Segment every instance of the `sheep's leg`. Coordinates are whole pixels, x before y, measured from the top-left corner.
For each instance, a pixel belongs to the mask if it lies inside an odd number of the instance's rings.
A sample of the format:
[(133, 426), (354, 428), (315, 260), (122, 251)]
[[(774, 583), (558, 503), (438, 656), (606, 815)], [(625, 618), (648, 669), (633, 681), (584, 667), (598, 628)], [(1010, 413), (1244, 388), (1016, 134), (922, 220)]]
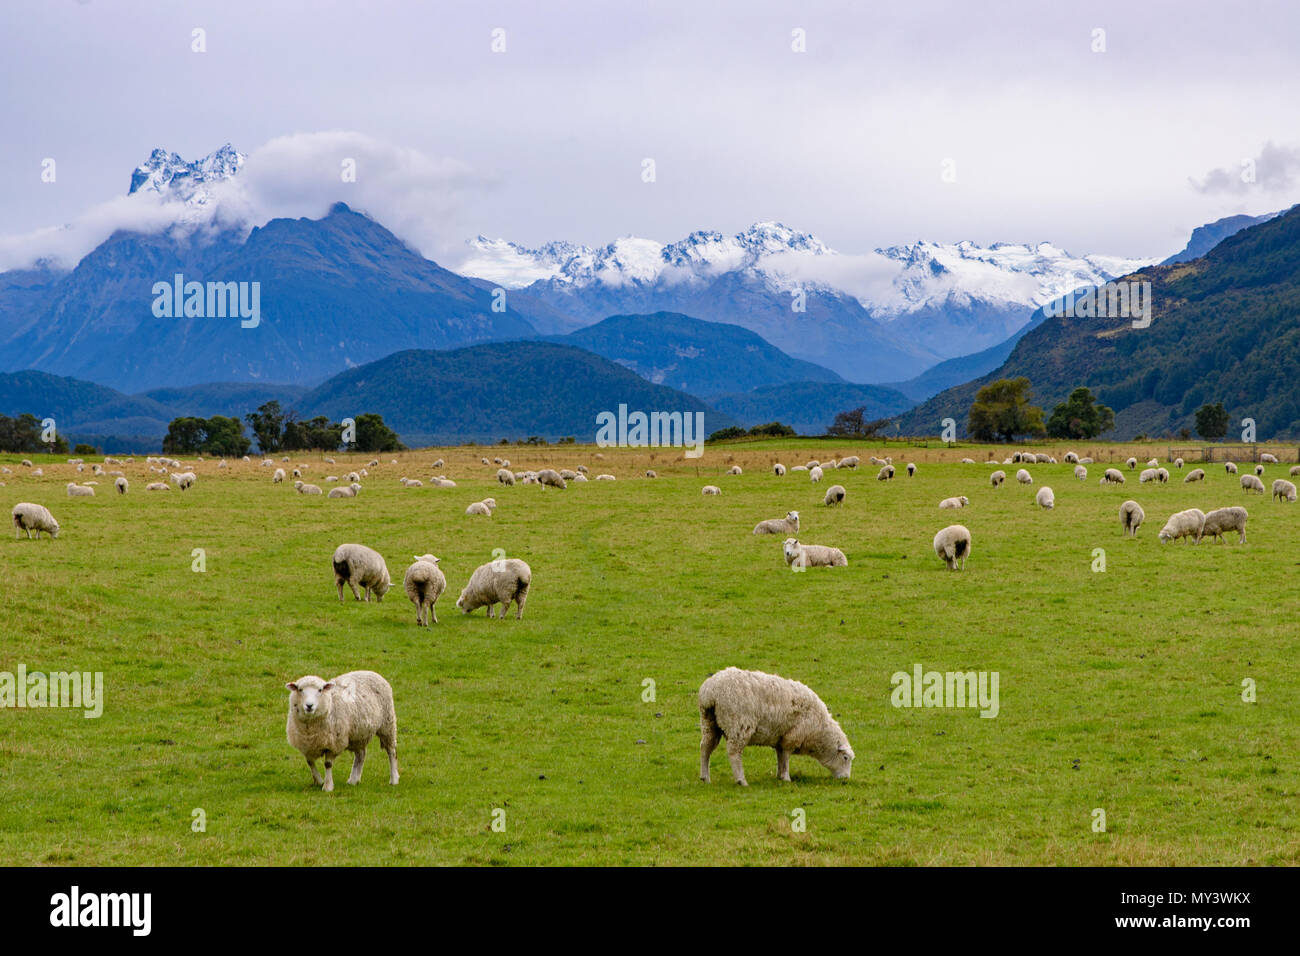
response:
[(336, 578), (336, 584), (340, 603), (344, 602), (345, 599), (344, 594), (344, 580), (340, 578)]
[(334, 790), (334, 785), (332, 773), (333, 761), (333, 757), (326, 755), (324, 762), (324, 782), (323, 791), (330, 792)]
[(742, 757), (747, 738), (737, 738), (733, 737), (727, 739), (727, 751), (728, 759), (731, 765), (735, 782), (743, 787), (748, 785), (745, 777)]
[(778, 744), (775, 749), (776, 749), (778, 772), (778, 779), (784, 781), (790, 781), (789, 766), (789, 759), (790, 753)]
[(348, 784), (354, 785), (360, 782), (366, 755), (366, 745), (362, 744), (359, 748), (354, 751), (354, 760), (351, 772), (347, 781)]
[(351, 590), (354, 595), (354, 600), (361, 601), (361, 596), (354, 582), (350, 580), (347, 583)]
[(716, 722), (702, 715), (701, 720), (701, 726), (702, 736), (700, 748), (701, 754), (701, 761), (700, 778), (703, 782), (710, 783), (710, 771), (709, 764), (711, 756), (720, 741), (722, 736)]
[(314, 784), (318, 786), (322, 785), (324, 781), (316, 767), (315, 760), (307, 757), (307, 762), (311, 773)]
[(517, 620), (522, 618), (522, 614), (528, 594), (527, 590), (524, 590), (516, 595), (515, 601), (517, 612)]
[(429, 618), (432, 618), (432, 623), (438, 623), (436, 615), (436, 602), (429, 602), (427, 607), (426, 618), (426, 626), (427, 626)]
[(388, 756), (390, 765), (390, 785), (397, 785), (399, 781), (396, 740), (395, 719), (389, 728), (379, 731), (378, 735), (381, 746)]

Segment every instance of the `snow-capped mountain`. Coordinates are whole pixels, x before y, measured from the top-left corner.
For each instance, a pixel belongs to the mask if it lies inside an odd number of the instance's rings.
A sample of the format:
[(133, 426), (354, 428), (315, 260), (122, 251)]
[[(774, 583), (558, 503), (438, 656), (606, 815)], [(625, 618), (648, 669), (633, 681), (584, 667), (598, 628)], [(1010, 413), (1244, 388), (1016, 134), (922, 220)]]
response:
[(152, 192), (193, 205), (206, 205), (211, 199), (211, 184), (227, 180), (236, 175), (244, 165), (246, 154), (238, 151), (230, 144), (226, 144), (200, 160), (188, 163), (177, 153), (155, 148), (148, 159), (133, 171), (129, 193)]

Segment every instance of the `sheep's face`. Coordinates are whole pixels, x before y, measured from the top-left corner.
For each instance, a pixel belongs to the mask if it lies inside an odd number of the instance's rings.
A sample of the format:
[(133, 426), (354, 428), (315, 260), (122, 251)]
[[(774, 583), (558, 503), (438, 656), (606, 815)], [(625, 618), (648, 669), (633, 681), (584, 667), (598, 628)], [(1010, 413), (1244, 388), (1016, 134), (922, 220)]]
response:
[[(57, 538), (60, 532), (60, 528), (57, 522), (52, 522), (51, 527), (50, 533), (52, 538)], [(1292, 500), (1294, 500), (1294, 496), (1292, 496)]]
[(469, 596), (469, 590), (468, 585), (460, 594), (456, 602), (455, 606), (466, 614), (471, 613), (478, 605), (473, 603)]
[(386, 569), (380, 581), (371, 589), (381, 602), (386, 593), (391, 589), (391, 579)]
[(783, 551), (786, 563), (789, 564), (794, 561), (799, 552), (799, 542), (794, 538), (787, 538), (783, 545)]
[(799, 511), (791, 511), (787, 513), (786, 520), (798, 531), (799, 519)]
[(1162, 543), (1167, 543), (1171, 540), (1173, 536), (1169, 529), (1165, 528), (1158, 534), (1158, 540)]
[(969, 499), (965, 496), (961, 496), (959, 499), (962, 506), (964, 507), (969, 504)]
[(313, 721), (328, 715), (329, 711), (330, 696), (327, 692), (334, 686), (331, 682), (326, 682), (315, 676), (308, 676), (285, 685), (290, 692), (290, 711), (295, 718), (302, 721)]
[(835, 779), (850, 779), (851, 768), (855, 755), (846, 738), (841, 731), (837, 736), (839, 740), (834, 749), (817, 755), (818, 761), (829, 770)]

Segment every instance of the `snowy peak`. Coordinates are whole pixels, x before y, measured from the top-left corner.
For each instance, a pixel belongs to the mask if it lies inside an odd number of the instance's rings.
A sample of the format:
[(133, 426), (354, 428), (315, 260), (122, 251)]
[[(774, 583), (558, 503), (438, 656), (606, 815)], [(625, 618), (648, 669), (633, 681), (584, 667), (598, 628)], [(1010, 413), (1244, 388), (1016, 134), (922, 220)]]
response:
[(133, 171), (129, 193), (152, 192), (193, 205), (204, 205), (210, 200), (210, 190), (204, 186), (229, 179), (236, 175), (244, 165), (246, 154), (239, 152), (231, 144), (227, 144), (202, 159), (187, 163), (179, 154), (158, 148), (154, 149), (147, 160)]

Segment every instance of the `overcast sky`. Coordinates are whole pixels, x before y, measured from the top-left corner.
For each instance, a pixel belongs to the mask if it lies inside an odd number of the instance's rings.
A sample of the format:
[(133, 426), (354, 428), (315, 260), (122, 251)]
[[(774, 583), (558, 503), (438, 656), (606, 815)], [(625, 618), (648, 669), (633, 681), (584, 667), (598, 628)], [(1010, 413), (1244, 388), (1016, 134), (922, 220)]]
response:
[[(365, 209), (427, 253), (452, 265), (465, 239), (480, 233), (532, 244), (560, 238), (595, 245), (629, 233), (669, 242), (699, 228), (735, 232), (757, 220), (778, 219), (848, 253), (918, 240), (1051, 241), (1074, 252), (1159, 257), (1180, 249), (1192, 227), (1225, 215), (1273, 211), (1299, 200), (1300, 4), (1283, 2), (867, 2), (660, 0), (653, 2), (486, 2), (482, 0), (311, 2), (171, 0), (6, 0), (0, 7), (0, 232), (12, 248), (38, 245), (39, 230), (75, 222), (89, 232), (111, 226), (134, 168), (158, 145), (194, 160), (228, 141), (251, 155), (248, 172), (261, 177), (250, 215), (319, 214), (336, 198)], [(340, 156), (358, 159), (358, 182), (339, 182)], [(57, 160), (57, 182), (40, 182), (45, 158)], [(1255, 158), (1255, 183), (1241, 182), (1242, 161)], [(206, 31), (206, 53), (192, 52), (194, 28)], [(806, 53), (792, 50), (795, 29), (806, 31)], [(505, 53), (491, 52), (496, 28), (504, 30)], [(655, 163), (655, 182), (642, 181), (645, 159)]]

